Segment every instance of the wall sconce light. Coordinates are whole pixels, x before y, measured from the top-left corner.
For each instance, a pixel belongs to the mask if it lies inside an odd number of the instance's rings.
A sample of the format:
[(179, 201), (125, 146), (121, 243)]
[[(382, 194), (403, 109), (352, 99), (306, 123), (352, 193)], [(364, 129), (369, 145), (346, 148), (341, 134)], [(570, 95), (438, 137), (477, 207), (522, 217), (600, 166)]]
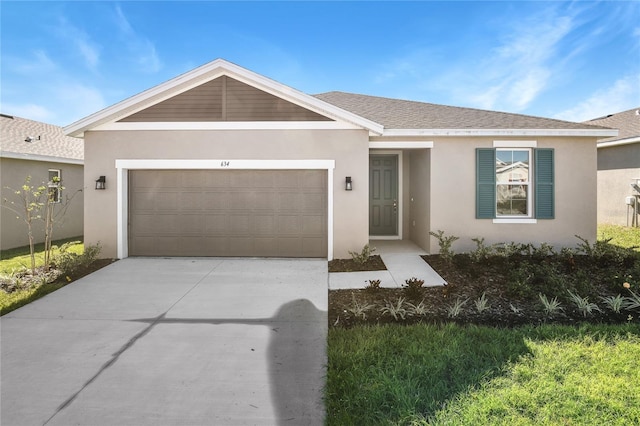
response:
[(346, 177), (345, 186), (345, 190), (347, 191), (351, 191), (352, 189), (352, 178), (349, 176)]
[(100, 176), (95, 182), (95, 189), (98, 190), (104, 190), (106, 187), (106, 180), (105, 176)]

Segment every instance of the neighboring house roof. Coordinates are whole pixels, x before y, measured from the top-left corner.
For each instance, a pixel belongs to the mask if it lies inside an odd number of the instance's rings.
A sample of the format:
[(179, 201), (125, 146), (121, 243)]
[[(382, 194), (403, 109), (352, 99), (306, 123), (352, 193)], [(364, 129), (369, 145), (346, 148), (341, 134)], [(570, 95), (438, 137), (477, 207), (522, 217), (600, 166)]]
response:
[[(327, 102), (384, 125), (385, 129), (430, 129), (448, 131), (453, 129), (472, 132), (516, 129), (521, 130), (546, 130), (569, 131), (573, 134), (577, 131), (593, 132), (607, 134), (611, 134), (611, 130), (604, 126), (592, 125), (524, 115), (468, 108), (448, 106), (428, 103), (340, 92), (329, 92), (314, 96)], [(445, 132), (435, 132), (441, 135)]]
[[(83, 164), (84, 156), (84, 147), (82, 139), (66, 136), (62, 127), (8, 115), (0, 114), (0, 157), (22, 159), (38, 161), (51, 161), (78, 164)], [(32, 139), (28, 143), (26, 139)]]
[(598, 145), (600, 147), (628, 144), (640, 142), (640, 108), (634, 108), (629, 110), (586, 121), (585, 123), (615, 128), (619, 129), (619, 136), (599, 140)]

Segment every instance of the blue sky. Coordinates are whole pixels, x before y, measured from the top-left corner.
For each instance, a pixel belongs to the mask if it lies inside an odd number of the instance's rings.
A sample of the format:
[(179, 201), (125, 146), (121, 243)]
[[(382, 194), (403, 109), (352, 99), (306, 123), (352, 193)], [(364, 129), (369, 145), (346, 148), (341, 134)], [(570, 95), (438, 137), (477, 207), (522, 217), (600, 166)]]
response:
[(369, 2), (179, 2), (163, 1), (41, 2), (0, 0), (0, 112), (63, 126), (212, 60), (222, 58), (312, 95), (333, 90), (581, 121), (640, 106), (640, 1), (466, 2), (459, 1)]

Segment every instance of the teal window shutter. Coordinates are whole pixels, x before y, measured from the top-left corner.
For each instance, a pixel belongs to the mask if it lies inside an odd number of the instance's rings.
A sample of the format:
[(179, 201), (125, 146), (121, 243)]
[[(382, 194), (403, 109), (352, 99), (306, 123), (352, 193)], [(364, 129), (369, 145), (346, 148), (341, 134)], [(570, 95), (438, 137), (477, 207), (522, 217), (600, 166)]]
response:
[(534, 157), (535, 165), (535, 200), (535, 214), (537, 219), (554, 219), (554, 149), (543, 149), (535, 149)]
[(496, 175), (495, 171), (496, 159), (495, 149), (485, 148), (476, 148), (476, 219), (491, 219), (495, 217), (496, 205)]

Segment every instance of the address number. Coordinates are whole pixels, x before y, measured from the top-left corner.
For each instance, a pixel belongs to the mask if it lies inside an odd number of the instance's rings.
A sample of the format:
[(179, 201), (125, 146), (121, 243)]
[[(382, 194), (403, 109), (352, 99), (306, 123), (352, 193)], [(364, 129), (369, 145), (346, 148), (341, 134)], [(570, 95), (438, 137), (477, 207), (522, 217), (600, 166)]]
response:
[(223, 167), (228, 167), (230, 166), (230, 162), (228, 161), (221, 161), (220, 166)]

